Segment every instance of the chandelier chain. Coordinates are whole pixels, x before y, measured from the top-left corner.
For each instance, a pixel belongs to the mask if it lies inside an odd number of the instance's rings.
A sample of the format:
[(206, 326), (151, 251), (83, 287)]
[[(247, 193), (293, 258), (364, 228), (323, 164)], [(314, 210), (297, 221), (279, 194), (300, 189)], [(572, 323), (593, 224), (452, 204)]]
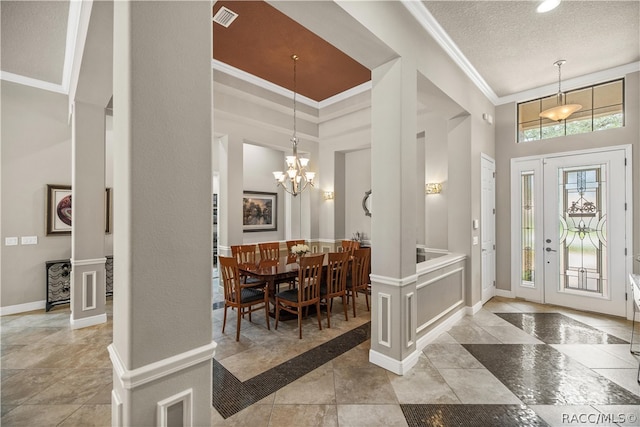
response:
[(293, 138), (297, 144), (297, 136), (296, 113), (296, 106), (297, 84), (297, 62), (298, 56), (293, 54), (292, 58), (294, 63), (294, 67), (293, 98)]

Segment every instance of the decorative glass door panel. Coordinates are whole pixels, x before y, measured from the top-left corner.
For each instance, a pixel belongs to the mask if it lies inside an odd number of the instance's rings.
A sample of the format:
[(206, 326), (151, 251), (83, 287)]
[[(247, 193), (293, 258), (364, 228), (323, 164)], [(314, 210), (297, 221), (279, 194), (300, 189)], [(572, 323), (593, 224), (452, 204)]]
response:
[(544, 295), (545, 302), (558, 305), (621, 316), (626, 316), (627, 305), (625, 299), (627, 272), (629, 268), (629, 258), (626, 254), (627, 236), (632, 236), (627, 226), (630, 212), (625, 209), (631, 193), (627, 191), (627, 184), (630, 180), (630, 166), (625, 165), (625, 157), (630, 158), (626, 149), (610, 149), (612, 150), (580, 154), (562, 155), (543, 159), (544, 193), (544, 232), (542, 248), (536, 248), (536, 255), (544, 258)]
[(559, 222), (559, 281), (560, 291), (587, 293), (608, 297), (607, 274), (607, 244), (606, 225), (607, 221), (606, 208), (606, 181), (606, 164), (573, 168), (558, 168), (558, 189), (560, 215)]
[(535, 287), (535, 187), (534, 189), (535, 177), (533, 171), (525, 171), (521, 173), (521, 259), (522, 263), (521, 274), (521, 286), (531, 287)]

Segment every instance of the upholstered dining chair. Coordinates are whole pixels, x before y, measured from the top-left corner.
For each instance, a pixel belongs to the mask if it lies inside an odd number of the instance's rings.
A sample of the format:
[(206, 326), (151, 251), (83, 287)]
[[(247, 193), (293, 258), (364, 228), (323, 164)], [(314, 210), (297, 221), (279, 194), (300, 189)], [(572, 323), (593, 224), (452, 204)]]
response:
[(353, 251), (351, 274), (347, 279), (346, 289), (347, 303), (351, 297), (353, 309), (353, 316), (356, 317), (356, 303), (355, 299), (359, 291), (364, 291), (368, 311), (370, 310), (368, 294), (369, 289), (369, 273), (370, 255), (371, 248), (365, 248), (357, 249)]
[(289, 264), (297, 262), (297, 257), (291, 253), (291, 248), (296, 245), (306, 244), (306, 240), (288, 240), (290, 241), (286, 241), (287, 251), (287, 264)]
[(320, 300), (324, 299), (327, 304), (327, 324), (330, 329), (330, 320), (333, 298), (341, 297), (345, 316), (345, 320), (348, 320), (347, 309), (346, 286), (346, 281), (348, 273), (349, 261), (350, 254), (347, 252), (328, 253), (328, 261), (325, 278), (320, 288)]
[(276, 324), (275, 328), (277, 329), (281, 310), (297, 315), (298, 320), (299, 338), (302, 339), (302, 312), (305, 307), (315, 305), (319, 329), (322, 330), (320, 308), (320, 289), (324, 254), (308, 255), (301, 258), (298, 274), (298, 285), (296, 289), (291, 289), (280, 292), (275, 295)]
[(222, 333), (224, 332), (226, 325), (228, 307), (237, 308), (236, 341), (239, 341), (241, 323), (241, 319), (245, 314), (249, 314), (249, 321), (251, 321), (251, 313), (260, 310), (264, 308), (267, 327), (270, 331), (269, 306), (268, 287), (265, 281), (260, 287), (255, 282), (247, 285), (242, 285), (237, 261), (235, 257), (227, 257), (219, 256), (219, 266), (224, 289), (224, 296), (225, 300)]
[(259, 250), (260, 254), (260, 265), (275, 265), (279, 262), (280, 254), (280, 242), (267, 242), (265, 243), (258, 243)]
[[(249, 266), (253, 266), (257, 265), (256, 254), (257, 253), (255, 244), (244, 244), (242, 245), (232, 245), (231, 250), (232, 256), (236, 258), (239, 266), (247, 265)], [(257, 283), (262, 282), (258, 279), (241, 274), (241, 276), (243, 283)]]

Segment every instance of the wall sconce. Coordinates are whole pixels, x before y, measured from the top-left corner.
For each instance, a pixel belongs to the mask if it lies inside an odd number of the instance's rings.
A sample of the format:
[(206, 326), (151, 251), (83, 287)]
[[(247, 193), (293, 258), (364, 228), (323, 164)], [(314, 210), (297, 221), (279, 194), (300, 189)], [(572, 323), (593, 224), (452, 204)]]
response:
[(323, 196), (325, 201), (326, 200), (333, 200), (334, 198), (334, 192), (332, 191), (324, 191)]
[(429, 183), (425, 184), (425, 194), (437, 194), (441, 193), (442, 189), (442, 184), (440, 183)]

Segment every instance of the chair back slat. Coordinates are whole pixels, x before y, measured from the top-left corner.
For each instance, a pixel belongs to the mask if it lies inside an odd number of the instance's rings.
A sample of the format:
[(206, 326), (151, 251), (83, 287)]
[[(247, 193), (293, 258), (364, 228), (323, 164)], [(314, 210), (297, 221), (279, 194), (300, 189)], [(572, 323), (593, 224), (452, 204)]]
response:
[(322, 270), (324, 254), (305, 256), (301, 258), (298, 279), (298, 304), (305, 305), (313, 303), (319, 299), (320, 295), (320, 287), (322, 275)]
[(244, 245), (235, 245), (231, 246), (231, 250), (233, 257), (235, 257), (239, 265), (257, 265), (256, 256), (256, 244), (246, 244)]
[(328, 253), (328, 259), (327, 272), (326, 276), (327, 296), (330, 297), (337, 294), (343, 294), (346, 288), (346, 282), (348, 271), (349, 260), (350, 254), (347, 252), (336, 252), (334, 253)]
[(219, 267), (224, 289), (224, 296), (227, 301), (238, 304), (241, 293), (240, 289), (241, 283), (240, 275), (237, 261), (235, 257), (227, 257), (219, 256)]
[(264, 263), (267, 261), (275, 262), (279, 262), (280, 254), (280, 242), (268, 242), (266, 243), (260, 243), (258, 244), (260, 255), (260, 262)]
[(370, 248), (355, 249), (353, 253), (352, 273), (352, 286), (354, 290), (366, 289), (369, 281), (368, 275), (370, 258)]
[(340, 248), (342, 252), (352, 252), (355, 250), (360, 249), (360, 244), (358, 241), (348, 240), (342, 240)]

